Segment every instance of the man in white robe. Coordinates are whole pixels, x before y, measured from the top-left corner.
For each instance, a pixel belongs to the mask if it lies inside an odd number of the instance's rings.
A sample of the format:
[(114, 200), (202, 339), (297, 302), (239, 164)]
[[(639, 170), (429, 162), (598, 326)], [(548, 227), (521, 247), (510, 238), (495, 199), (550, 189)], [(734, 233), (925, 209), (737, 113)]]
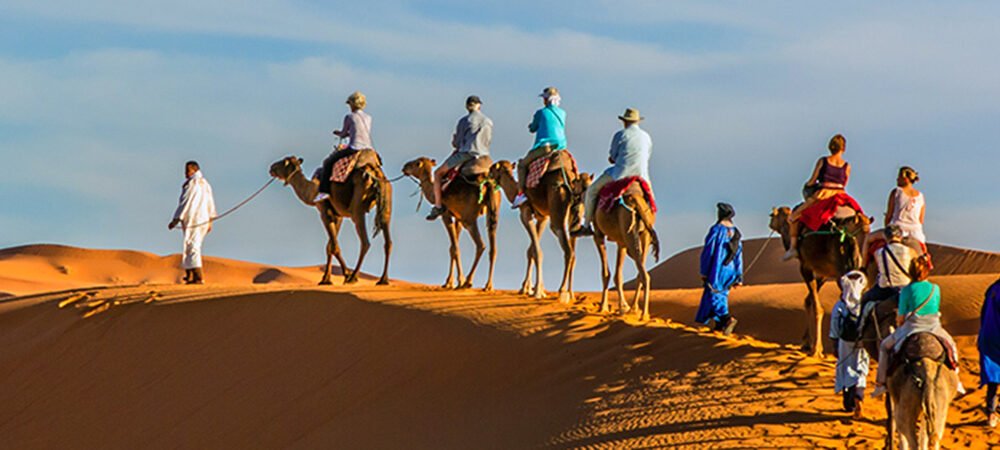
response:
[(184, 280), (186, 284), (204, 284), (201, 249), (204, 238), (212, 229), (211, 221), (217, 215), (211, 186), (203, 176), (196, 161), (188, 161), (185, 166), (186, 180), (183, 185), (179, 203), (172, 220), (167, 227), (172, 230), (180, 224), (184, 234), (182, 265), (185, 270)]

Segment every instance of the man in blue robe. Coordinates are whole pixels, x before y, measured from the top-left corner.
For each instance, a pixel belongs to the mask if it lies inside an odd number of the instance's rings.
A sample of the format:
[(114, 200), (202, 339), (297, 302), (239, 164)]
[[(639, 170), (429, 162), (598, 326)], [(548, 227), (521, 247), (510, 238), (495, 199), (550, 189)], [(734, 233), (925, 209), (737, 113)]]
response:
[(738, 321), (729, 314), (728, 297), (730, 289), (742, 284), (743, 268), (741, 234), (732, 222), (735, 212), (731, 205), (720, 202), (717, 206), (718, 212), (718, 222), (709, 230), (701, 255), (701, 276), (704, 283), (704, 291), (695, 321), (706, 325), (711, 321), (715, 321), (714, 330), (730, 335)]
[(986, 385), (987, 389), (986, 398), (986, 411), (989, 427), (996, 427), (1000, 421), (1000, 416), (997, 411), (997, 389), (1000, 384), (1000, 280), (998, 280), (987, 290), (981, 313), (981, 323), (978, 338), (978, 348), (980, 355), (980, 366), (981, 385)]

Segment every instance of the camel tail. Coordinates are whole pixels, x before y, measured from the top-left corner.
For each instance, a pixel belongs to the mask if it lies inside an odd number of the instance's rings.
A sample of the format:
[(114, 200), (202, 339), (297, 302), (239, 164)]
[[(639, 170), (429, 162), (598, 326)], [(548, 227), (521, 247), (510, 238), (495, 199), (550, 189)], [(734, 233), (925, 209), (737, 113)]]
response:
[(376, 205), (375, 226), (374, 235), (377, 236), (379, 232), (385, 230), (388, 234), (388, 228), (391, 220), (392, 198), (392, 185), (381, 172), (376, 178), (374, 187), (377, 189)]
[[(643, 225), (650, 234), (654, 258), (658, 263), (660, 256), (660, 245), (658, 237), (654, 227), (655, 223), (655, 214), (644, 198), (629, 196), (627, 202), (634, 211)], [(631, 232), (634, 230), (628, 230)]]
[(655, 261), (659, 263), (660, 257), (660, 244), (657, 233), (654, 228), (648, 226), (648, 231), (650, 232), (651, 240), (651, 244)]
[(939, 433), (943, 431), (949, 405), (946, 399), (945, 404), (941, 403), (938, 381), (945, 364), (934, 362), (926, 358), (921, 360), (920, 368), (915, 375), (924, 380), (923, 387), (921, 391), (922, 401), (926, 422), (923, 428), (931, 448), (936, 448), (935, 443), (939, 442)]

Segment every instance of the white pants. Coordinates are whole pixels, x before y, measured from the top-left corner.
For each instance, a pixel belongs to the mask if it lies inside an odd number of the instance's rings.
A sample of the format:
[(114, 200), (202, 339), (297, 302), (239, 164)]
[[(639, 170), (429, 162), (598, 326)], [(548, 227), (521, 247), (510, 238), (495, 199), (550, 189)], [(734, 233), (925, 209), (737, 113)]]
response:
[(200, 268), (202, 267), (202, 246), (205, 236), (208, 231), (208, 226), (204, 225), (199, 227), (187, 228), (184, 229), (184, 237), (183, 248), (182, 267), (186, 270)]
[(599, 194), (601, 189), (606, 185), (615, 180), (606, 172), (605, 172), (592, 182), (585, 192), (585, 219), (587, 223), (593, 223), (596, 212)]

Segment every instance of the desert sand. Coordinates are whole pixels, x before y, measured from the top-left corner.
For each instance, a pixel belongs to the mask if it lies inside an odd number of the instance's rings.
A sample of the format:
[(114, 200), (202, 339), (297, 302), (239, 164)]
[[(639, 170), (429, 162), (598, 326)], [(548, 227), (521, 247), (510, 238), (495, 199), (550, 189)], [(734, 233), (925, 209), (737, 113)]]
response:
[[(656, 290), (649, 323), (596, 314), (597, 294), (580, 294), (577, 305), (565, 308), (552, 300), (536, 301), (508, 292), (451, 291), (400, 282), (391, 287), (376, 287), (367, 279), (354, 286), (317, 287), (318, 268), (282, 268), (222, 259), (209, 260), (207, 286), (177, 286), (176, 256), (52, 246), (31, 246), (0, 251), (0, 291), (13, 295), (0, 300), (0, 434), (8, 448), (652, 448), (668, 446), (696, 448), (879, 448), (883, 438), (881, 405), (868, 401), (866, 420), (852, 422), (832, 391), (834, 359), (813, 359), (795, 350), (803, 331), (801, 305), (806, 289), (797, 283), (750, 285), (734, 292), (731, 309), (741, 322), (735, 336), (725, 337), (690, 323), (701, 292), (695, 289)], [(944, 325), (957, 336), (963, 351), (963, 380), (969, 389), (978, 385), (975, 340), (982, 292), (997, 274), (942, 275)], [(954, 402), (945, 439), (946, 448), (984, 448), (1000, 445), (1000, 437), (984, 427), (982, 388)], [(822, 294), (828, 310), (838, 290), (829, 285)]]

